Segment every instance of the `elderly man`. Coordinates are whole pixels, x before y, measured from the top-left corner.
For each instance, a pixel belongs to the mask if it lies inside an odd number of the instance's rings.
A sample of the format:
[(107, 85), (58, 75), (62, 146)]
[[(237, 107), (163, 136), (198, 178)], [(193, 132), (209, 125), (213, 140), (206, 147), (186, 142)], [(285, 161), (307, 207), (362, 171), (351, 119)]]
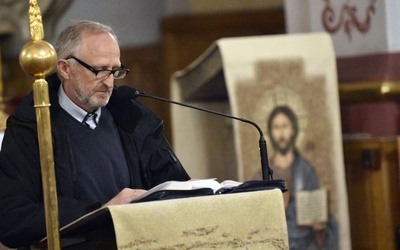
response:
[[(103, 206), (128, 203), (147, 189), (169, 180), (189, 180), (188, 175), (173, 152), (163, 135), (163, 123), (158, 117), (141, 104), (118, 94), (118, 90), (114, 85), (114, 79), (121, 79), (130, 71), (120, 63), (120, 50), (116, 35), (110, 27), (99, 23), (88, 21), (77, 21), (68, 27), (59, 35), (56, 47), (58, 56), (57, 73), (48, 77), (51, 108), (51, 117), (60, 224), (65, 225), (85, 214)], [(26, 246), (44, 237), (46, 233), (44, 209), (35, 110), (33, 106), (33, 97), (31, 92), (22, 102), (8, 121), (0, 155), (0, 241), (7, 246), (14, 247)]]

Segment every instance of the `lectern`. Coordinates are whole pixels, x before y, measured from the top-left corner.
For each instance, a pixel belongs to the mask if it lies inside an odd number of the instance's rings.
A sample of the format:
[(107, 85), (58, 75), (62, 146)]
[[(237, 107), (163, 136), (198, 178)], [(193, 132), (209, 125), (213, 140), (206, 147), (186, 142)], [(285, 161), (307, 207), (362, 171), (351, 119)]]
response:
[[(61, 239), (62, 249), (289, 249), (286, 223), (282, 193), (280, 189), (239, 193), (203, 196), (197, 197), (146, 202), (114, 206), (97, 210), (62, 228), (61, 233)], [(45, 240), (35, 248), (46, 248)]]

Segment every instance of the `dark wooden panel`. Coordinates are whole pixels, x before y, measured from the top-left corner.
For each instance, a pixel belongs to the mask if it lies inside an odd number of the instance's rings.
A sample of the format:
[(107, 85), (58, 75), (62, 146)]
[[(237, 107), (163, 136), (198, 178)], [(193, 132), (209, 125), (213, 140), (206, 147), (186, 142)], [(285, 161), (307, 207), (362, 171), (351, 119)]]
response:
[(397, 138), (391, 139), (349, 140), (344, 140), (344, 153), (349, 205), (352, 244), (354, 249), (396, 249), (395, 229), (400, 226), (400, 188), (399, 179), (399, 150)]
[[(250, 11), (243, 12), (203, 14), (199, 15), (170, 17), (163, 20), (162, 25), (163, 57), (163, 78), (159, 87), (162, 88), (161, 96), (165, 97), (169, 97), (170, 93), (169, 88), (170, 78), (173, 73), (186, 67), (201, 55), (212, 43), (218, 39), (228, 37), (250, 36), (274, 34), (281, 34), (285, 33), (285, 21), (283, 9), (271, 9), (273, 10)], [(169, 107), (165, 105), (162, 112), (169, 117)], [(169, 119), (165, 121), (169, 129), (170, 123)], [(166, 132), (170, 138), (170, 130)]]

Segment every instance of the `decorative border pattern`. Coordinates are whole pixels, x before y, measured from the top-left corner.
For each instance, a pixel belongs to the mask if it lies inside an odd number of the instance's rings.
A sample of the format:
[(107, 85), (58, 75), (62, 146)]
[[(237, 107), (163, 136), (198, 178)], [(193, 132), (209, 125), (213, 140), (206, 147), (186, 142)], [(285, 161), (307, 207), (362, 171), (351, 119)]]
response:
[[(375, 13), (375, 8), (376, 0), (371, 0), (368, 6), (365, 11), (364, 21), (360, 19), (362, 18), (358, 18), (357, 14), (359, 10), (356, 6), (352, 5), (347, 2), (342, 4), (339, 15), (338, 16), (336, 12), (332, 6), (330, 0), (324, 0), (326, 5), (323, 11), (321, 17), (324, 29), (328, 32), (332, 34), (338, 32), (342, 27), (350, 41), (352, 38), (352, 31), (355, 27), (360, 33), (365, 34), (370, 30), (372, 17)], [(339, 18), (335, 19), (337, 15)]]

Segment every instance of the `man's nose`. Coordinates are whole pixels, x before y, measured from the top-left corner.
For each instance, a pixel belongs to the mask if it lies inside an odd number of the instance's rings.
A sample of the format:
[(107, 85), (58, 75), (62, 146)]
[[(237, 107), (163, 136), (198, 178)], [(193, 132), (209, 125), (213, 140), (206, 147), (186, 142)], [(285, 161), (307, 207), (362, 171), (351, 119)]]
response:
[(109, 76), (102, 81), (107, 87), (112, 88), (114, 84), (114, 78), (113, 74), (110, 74)]

